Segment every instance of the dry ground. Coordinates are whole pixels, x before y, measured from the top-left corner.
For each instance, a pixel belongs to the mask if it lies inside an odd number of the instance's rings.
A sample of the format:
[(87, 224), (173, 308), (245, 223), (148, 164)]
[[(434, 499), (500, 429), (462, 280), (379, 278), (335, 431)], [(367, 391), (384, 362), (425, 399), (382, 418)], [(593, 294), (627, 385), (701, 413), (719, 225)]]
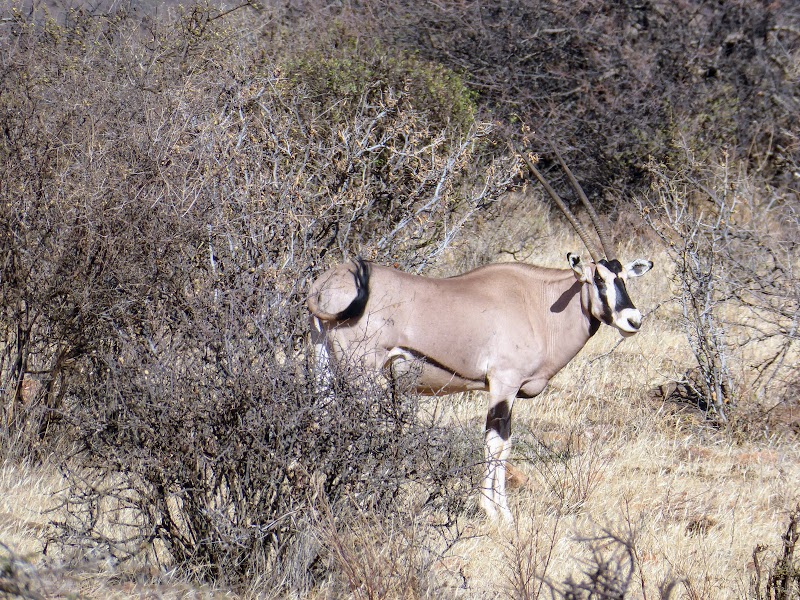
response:
[[(514, 412), (515, 464), (527, 480), (510, 494), (517, 521), (514, 528), (487, 524), (477, 512), (461, 517), (462, 537), (441, 560), (434, 561), (429, 574), (455, 598), (550, 597), (549, 585), (560, 586), (569, 578), (580, 580), (594, 549), (603, 557), (617, 556), (616, 565), (634, 564), (632, 595), (655, 599), (664, 585), (674, 582), (673, 597), (720, 599), (747, 597), (754, 574), (753, 551), (760, 543), (768, 546), (762, 563), (773, 561), (791, 511), (800, 501), (800, 444), (789, 435), (741, 435), (709, 425), (697, 411), (650, 398), (647, 390), (680, 374), (690, 363), (690, 356), (669, 298), (668, 259), (654, 246), (642, 252), (623, 246), (622, 258), (650, 257), (656, 262), (655, 270), (629, 286), (633, 299), (648, 316), (640, 334), (619, 344), (617, 334), (605, 328), (537, 399), (517, 401)], [(0, 540), (16, 555), (36, 563), (43, 550), (42, 530), (57, 514), (47, 512), (61, 484), (58, 474), (42, 466), (0, 465)], [(33, 587), (40, 585), (54, 596), (111, 597), (233, 597), (232, 593), (177, 584), (152, 586), (122, 583), (109, 576), (44, 572), (30, 575)], [(426, 401), (425, 407), (441, 409), (452, 426), (480, 429), (485, 417), (485, 398), (476, 394)], [(561, 265), (566, 249), (581, 247), (565, 232), (553, 233), (545, 218), (533, 249), (544, 264)], [(393, 533), (382, 524), (382, 535), (366, 554), (378, 557), (395, 550), (395, 561), (402, 562), (409, 547), (409, 532)], [(247, 596), (265, 596), (270, 583), (256, 583)], [(353, 586), (354, 597), (367, 597), (366, 588)], [(371, 542), (364, 532), (358, 532), (362, 546)], [(331, 597), (325, 587), (314, 596)], [(404, 596), (402, 585), (389, 595)], [(560, 249), (548, 253), (543, 246)]]

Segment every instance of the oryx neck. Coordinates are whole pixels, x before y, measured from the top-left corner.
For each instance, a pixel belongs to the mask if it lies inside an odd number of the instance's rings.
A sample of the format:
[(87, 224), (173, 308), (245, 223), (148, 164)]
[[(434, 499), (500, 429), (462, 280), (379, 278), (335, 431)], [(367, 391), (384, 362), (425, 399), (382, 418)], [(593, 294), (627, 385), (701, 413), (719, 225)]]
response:
[(550, 374), (554, 374), (570, 361), (580, 350), (597, 329), (592, 327), (592, 322), (588, 308), (588, 296), (585, 285), (575, 279), (571, 271), (566, 277), (546, 283), (547, 293), (548, 318), (542, 323), (546, 331), (546, 345), (550, 366), (547, 370)]

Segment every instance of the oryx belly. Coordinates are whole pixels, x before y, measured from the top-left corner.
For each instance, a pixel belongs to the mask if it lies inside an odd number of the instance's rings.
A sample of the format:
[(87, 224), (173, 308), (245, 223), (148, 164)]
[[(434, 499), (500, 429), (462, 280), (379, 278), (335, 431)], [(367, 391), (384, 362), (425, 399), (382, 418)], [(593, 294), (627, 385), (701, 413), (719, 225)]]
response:
[(404, 348), (392, 348), (388, 354), (384, 369), (385, 376), (398, 380), (406, 379), (411, 388), (424, 395), (442, 395), (473, 390), (487, 390), (486, 378), (470, 379), (463, 377), (444, 366), (436, 363), (430, 358), (416, 354)]

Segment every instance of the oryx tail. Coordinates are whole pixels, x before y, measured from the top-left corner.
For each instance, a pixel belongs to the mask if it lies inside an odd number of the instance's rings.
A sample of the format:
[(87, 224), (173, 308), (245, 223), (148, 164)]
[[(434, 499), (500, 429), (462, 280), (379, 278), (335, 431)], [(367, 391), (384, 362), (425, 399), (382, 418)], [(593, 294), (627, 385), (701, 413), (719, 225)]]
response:
[(317, 280), (312, 286), (308, 301), (308, 307), (315, 316), (325, 321), (339, 322), (358, 318), (363, 314), (369, 298), (370, 264), (358, 256), (350, 262), (328, 272), (326, 277)]

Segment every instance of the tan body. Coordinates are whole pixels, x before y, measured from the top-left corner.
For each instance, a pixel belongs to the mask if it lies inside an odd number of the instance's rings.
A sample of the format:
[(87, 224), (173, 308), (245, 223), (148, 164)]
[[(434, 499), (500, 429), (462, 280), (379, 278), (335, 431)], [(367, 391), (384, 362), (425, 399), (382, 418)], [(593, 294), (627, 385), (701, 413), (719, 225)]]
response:
[(551, 377), (573, 358), (590, 337), (590, 318), (581, 301), (582, 287), (571, 270), (551, 269), (512, 263), (489, 265), (452, 278), (436, 279), (421, 277), (378, 265), (371, 265), (369, 299), (362, 317), (341, 322), (325, 321), (324, 317), (347, 306), (355, 295), (352, 262), (334, 268), (318, 279), (311, 291), (308, 304), (313, 315), (323, 315), (322, 325), (327, 341), (327, 349), (339, 361), (356, 359), (373, 369), (402, 368), (401, 362), (413, 359), (417, 364), (416, 389), (423, 394), (440, 395), (472, 390), (495, 390), (499, 395), (532, 397), (541, 392)]

